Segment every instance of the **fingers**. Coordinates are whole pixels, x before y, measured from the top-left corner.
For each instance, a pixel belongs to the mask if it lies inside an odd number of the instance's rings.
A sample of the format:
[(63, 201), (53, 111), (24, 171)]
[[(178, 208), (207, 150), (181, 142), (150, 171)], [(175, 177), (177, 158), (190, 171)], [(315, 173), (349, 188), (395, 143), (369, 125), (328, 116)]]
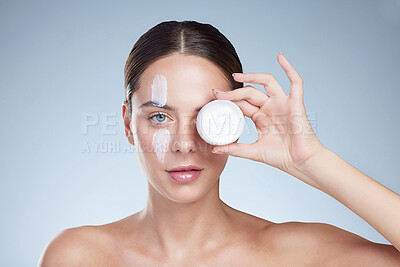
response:
[(239, 82), (258, 84), (259, 84), (263, 85), (268, 95), (273, 96), (286, 96), (286, 94), (275, 78), (271, 74), (265, 73), (235, 73), (234, 75), (234, 79)]
[(277, 58), (279, 63), (284, 70), (287, 76), (291, 83), (290, 86), (290, 95), (294, 98), (302, 99), (303, 95), (303, 80), (294, 68), (282, 53), (279, 53)]
[(260, 107), (265, 104), (268, 100), (269, 96), (257, 89), (251, 86), (246, 86), (244, 87), (235, 89), (231, 91), (219, 91), (214, 89), (212, 90), (217, 99), (221, 99), (235, 101), (246, 100), (250, 103), (258, 107)]
[(214, 146), (213, 151), (213, 153), (222, 154), (227, 154), (232, 156), (244, 158), (253, 160), (257, 161), (261, 161), (260, 160), (255, 152), (254, 143), (250, 144), (240, 143), (233, 143), (228, 145)]
[(258, 111), (259, 111), (259, 108), (253, 105), (247, 101), (245, 100), (241, 100), (237, 101), (234, 101), (235, 104), (239, 106), (239, 107), (242, 111), (244, 115), (250, 118), (252, 118), (254, 114)]

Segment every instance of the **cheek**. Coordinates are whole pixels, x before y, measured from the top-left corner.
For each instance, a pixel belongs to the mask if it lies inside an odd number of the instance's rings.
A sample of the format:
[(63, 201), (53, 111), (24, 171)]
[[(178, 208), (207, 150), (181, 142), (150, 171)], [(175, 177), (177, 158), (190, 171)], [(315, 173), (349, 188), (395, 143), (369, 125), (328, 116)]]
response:
[(156, 155), (158, 160), (162, 163), (164, 163), (165, 154), (167, 151), (169, 146), (170, 140), (170, 133), (168, 129), (159, 129), (153, 133), (152, 140), (152, 144), (153, 150)]
[(168, 150), (170, 142), (170, 130), (163, 128), (155, 129), (143, 123), (143, 126), (137, 125), (137, 140), (135, 140), (136, 147), (143, 156), (152, 157), (156, 158), (159, 162), (164, 163), (165, 155)]

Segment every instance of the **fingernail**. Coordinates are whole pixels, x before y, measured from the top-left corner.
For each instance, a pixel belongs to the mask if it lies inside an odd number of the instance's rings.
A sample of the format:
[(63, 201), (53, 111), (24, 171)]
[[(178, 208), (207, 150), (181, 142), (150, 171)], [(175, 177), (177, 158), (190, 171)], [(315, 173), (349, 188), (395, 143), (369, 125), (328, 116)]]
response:
[(217, 151), (216, 149), (212, 149), (212, 153), (219, 154), (224, 154), (224, 152), (222, 151)]
[(212, 89), (217, 93), (226, 93), (223, 91), (221, 91), (217, 89)]

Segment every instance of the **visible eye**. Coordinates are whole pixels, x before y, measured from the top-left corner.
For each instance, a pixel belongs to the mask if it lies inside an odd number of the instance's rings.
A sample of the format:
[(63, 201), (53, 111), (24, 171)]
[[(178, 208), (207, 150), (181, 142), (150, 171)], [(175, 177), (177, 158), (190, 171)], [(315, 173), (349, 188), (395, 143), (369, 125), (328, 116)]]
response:
[[(157, 124), (163, 124), (167, 117), (167, 115), (163, 113), (159, 112), (156, 112), (158, 113), (149, 116), (148, 119), (154, 123)], [(156, 120), (156, 121), (152, 119), (155, 118)]]

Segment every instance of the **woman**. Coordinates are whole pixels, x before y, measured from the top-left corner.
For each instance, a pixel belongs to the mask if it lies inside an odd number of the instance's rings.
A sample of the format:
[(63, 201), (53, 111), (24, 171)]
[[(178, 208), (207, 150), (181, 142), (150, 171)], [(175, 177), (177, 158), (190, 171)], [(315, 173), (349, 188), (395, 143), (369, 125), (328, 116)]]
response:
[[(183, 266), (358, 266), (400, 266), (400, 196), (368, 177), (321, 144), (315, 135), (307, 118), (303, 102), (303, 80), (286, 58), (280, 53), (277, 59), (290, 81), (290, 94), (286, 95), (279, 84), (271, 74), (259, 73), (242, 73), (242, 66), (233, 46), (219, 31), (210, 25), (189, 21), (171, 21), (158, 24), (140, 37), (132, 49), (125, 66), (125, 100), (122, 107), (126, 137), (135, 146), (137, 158), (148, 182), (148, 199), (144, 209), (118, 221), (104, 225), (88, 225), (64, 230), (49, 243), (40, 261), (40, 266), (158, 266), (162, 265)], [(276, 223), (235, 210), (223, 202), (219, 196), (219, 179), (229, 155), (250, 159), (275, 167), (332, 196), (364, 219), (395, 246), (375, 243), (354, 234), (328, 224), (294, 222)], [(215, 99), (233, 100), (255, 124), (260, 138), (254, 144), (233, 144), (215, 147), (204, 142), (196, 131), (195, 123), (197, 113), (201, 107)], [(243, 87), (243, 83), (263, 84), (266, 92), (262, 92), (251, 86)], [(174, 172), (170, 170), (180, 166), (185, 170), (197, 168), (197, 172)]]

